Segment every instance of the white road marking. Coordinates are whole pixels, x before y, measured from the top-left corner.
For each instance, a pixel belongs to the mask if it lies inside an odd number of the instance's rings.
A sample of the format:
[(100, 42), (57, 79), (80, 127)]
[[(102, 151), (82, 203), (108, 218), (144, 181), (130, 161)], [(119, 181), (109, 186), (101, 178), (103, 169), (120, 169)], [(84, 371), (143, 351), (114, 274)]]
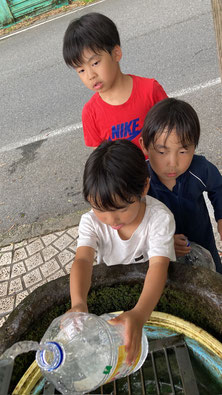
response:
[(199, 84), (192, 87), (187, 88), (176, 91), (168, 94), (169, 97), (179, 97), (187, 94), (192, 93), (198, 90), (213, 86), (221, 83), (221, 79), (220, 78), (216, 78), (216, 79), (211, 80), (204, 83)]
[(9, 144), (1, 148), (0, 149), (0, 153), (10, 151), (35, 142), (45, 140), (49, 138), (58, 136), (69, 133), (82, 128), (82, 123), (77, 123), (75, 124), (69, 125), (60, 129), (57, 129), (52, 131), (48, 131), (45, 133), (25, 139), (21, 141)]
[[(83, 123), (79, 122), (50, 132), (50, 131), (43, 134), (31, 137), (23, 140), (19, 142), (12, 143), (0, 148), (0, 153), (7, 152), (35, 142), (58, 136), (69, 133), (82, 128), (82, 124)], [(171, 97), (178, 97), (209, 87), (214, 86), (221, 83), (221, 79), (217, 78), (194, 86), (177, 91), (169, 93), (168, 96)]]

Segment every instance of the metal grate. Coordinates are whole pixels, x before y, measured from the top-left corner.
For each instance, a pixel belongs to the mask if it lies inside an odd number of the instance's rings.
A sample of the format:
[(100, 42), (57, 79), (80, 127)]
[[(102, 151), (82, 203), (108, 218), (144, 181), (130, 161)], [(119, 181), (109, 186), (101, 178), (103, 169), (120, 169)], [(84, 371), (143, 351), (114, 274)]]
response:
[[(191, 363), (188, 350), (186, 344), (182, 335), (178, 335), (149, 341), (149, 354), (142, 368), (137, 372), (125, 378), (114, 381), (99, 388), (87, 395), (97, 394), (106, 395), (160, 395), (164, 394), (195, 395), (199, 395), (199, 392)], [(55, 389), (51, 384), (47, 383), (44, 388), (43, 395), (56, 394)]]

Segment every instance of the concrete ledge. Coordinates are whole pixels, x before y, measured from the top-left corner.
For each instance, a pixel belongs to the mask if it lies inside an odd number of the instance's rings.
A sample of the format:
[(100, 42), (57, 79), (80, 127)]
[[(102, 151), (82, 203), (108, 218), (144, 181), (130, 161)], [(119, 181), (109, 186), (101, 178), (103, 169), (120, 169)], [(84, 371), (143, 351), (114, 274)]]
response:
[(12, 243), (16, 243), (21, 241), (35, 237), (46, 235), (50, 233), (61, 231), (65, 230), (70, 227), (77, 226), (79, 223), (82, 214), (89, 210), (85, 210), (83, 211), (77, 211), (66, 215), (60, 216), (55, 217), (57, 218), (48, 218), (47, 220), (40, 222), (35, 222), (31, 224), (27, 224), (15, 226), (8, 231), (0, 234), (0, 247), (6, 246)]

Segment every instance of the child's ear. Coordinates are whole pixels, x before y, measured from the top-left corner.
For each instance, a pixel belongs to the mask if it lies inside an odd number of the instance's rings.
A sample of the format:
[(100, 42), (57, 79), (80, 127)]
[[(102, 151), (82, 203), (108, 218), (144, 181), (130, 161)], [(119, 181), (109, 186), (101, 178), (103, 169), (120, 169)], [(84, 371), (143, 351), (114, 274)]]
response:
[(140, 142), (141, 149), (145, 156), (148, 156), (148, 152), (144, 145), (143, 139), (141, 136), (139, 139), (139, 144)]
[(119, 62), (121, 60), (122, 56), (122, 50), (120, 46), (118, 45), (117, 45), (113, 48), (112, 53), (113, 57), (116, 62)]

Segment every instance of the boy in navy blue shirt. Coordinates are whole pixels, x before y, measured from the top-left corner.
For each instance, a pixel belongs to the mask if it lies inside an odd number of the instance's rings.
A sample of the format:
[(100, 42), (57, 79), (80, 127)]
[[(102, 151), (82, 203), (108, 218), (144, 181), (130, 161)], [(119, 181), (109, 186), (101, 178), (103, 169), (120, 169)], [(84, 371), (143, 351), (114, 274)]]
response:
[(177, 256), (183, 256), (190, 252), (190, 248), (187, 244), (187, 239), (200, 245), (210, 251), (215, 263), (217, 272), (222, 273), (222, 266), (220, 257), (217, 250), (212, 227), (208, 211), (203, 194), (206, 191), (214, 209), (214, 213), (218, 228), (218, 231), (222, 241), (222, 177), (218, 169), (203, 156), (195, 155), (195, 149), (198, 144), (200, 133), (200, 126), (198, 117), (194, 109), (186, 102), (172, 98), (168, 98), (156, 104), (147, 114), (140, 139), (140, 143), (143, 151), (149, 158), (148, 165), (151, 177), (149, 194), (163, 202), (173, 213), (176, 221), (176, 230), (174, 238), (175, 250)]

